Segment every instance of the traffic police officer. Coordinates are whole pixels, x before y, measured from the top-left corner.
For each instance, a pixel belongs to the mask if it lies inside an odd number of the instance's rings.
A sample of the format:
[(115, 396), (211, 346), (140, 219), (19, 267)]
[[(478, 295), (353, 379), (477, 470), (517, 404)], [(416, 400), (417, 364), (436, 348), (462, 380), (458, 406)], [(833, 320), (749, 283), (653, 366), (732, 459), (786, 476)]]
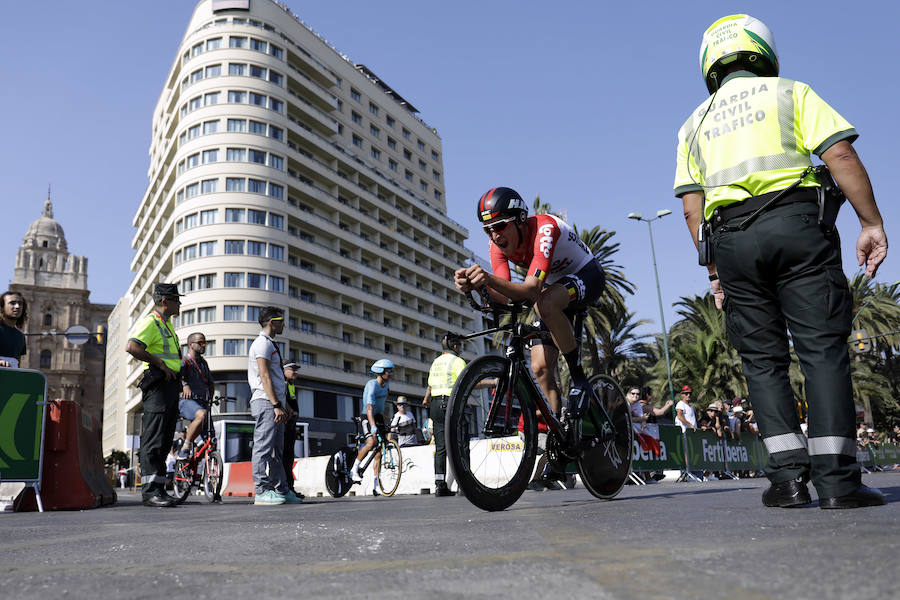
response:
[(441, 342), (443, 353), (433, 361), (429, 372), (428, 385), (422, 404), (429, 409), (429, 415), (432, 420), (433, 434), (435, 445), (434, 465), (435, 479), (435, 496), (450, 496), (454, 494), (446, 484), (446, 447), (444, 431), (447, 404), (455, 382), (466, 365), (465, 361), (459, 357), (461, 342), (459, 336), (448, 331), (443, 337)]
[[(291, 410), (292, 416), (285, 422), (283, 442), (282, 457), (288, 491), (294, 491), (295, 480), (293, 474), (295, 455), (296, 429), (299, 412), (299, 407), (295, 382), (301, 367), (299, 363), (291, 362), (282, 366), (286, 384), (286, 404)], [(295, 492), (296, 496), (301, 499), (306, 497), (301, 493)]]
[[(828, 222), (820, 223), (817, 202), (820, 181), (811, 171), (810, 152), (820, 156), (857, 214), (862, 228), (856, 247), (860, 264), (871, 278), (887, 254), (887, 240), (868, 176), (851, 143), (857, 138), (856, 130), (806, 84), (777, 76), (779, 67), (772, 34), (763, 23), (747, 15), (732, 15), (714, 22), (704, 34), (700, 54), (701, 70), (711, 96), (697, 107), (679, 131), (674, 194), (682, 197), (687, 224), (709, 273), (717, 307), (725, 309), (728, 336), (740, 354), (761, 435), (770, 456), (765, 471), (771, 482), (762, 499), (765, 506), (791, 507), (811, 502), (806, 482), (810, 477), (818, 493), (820, 508), (851, 508), (884, 504), (881, 492), (862, 485), (856, 454), (848, 347), (851, 319), (851, 298), (841, 264), (839, 235)], [(804, 374), (809, 412), (808, 443), (802, 433), (789, 378), (789, 346), (786, 327), (789, 331)]]
[(178, 403), (181, 390), (180, 372), (181, 364), (180, 345), (169, 318), (180, 313), (180, 296), (176, 284), (156, 283), (153, 292), (154, 309), (136, 323), (129, 335), (125, 351), (138, 360), (147, 363), (139, 385), (142, 391), (143, 411), (140, 457), (143, 502), (145, 506), (162, 507), (174, 506), (174, 500), (165, 492), (166, 474), (166, 456), (172, 445), (178, 412)]

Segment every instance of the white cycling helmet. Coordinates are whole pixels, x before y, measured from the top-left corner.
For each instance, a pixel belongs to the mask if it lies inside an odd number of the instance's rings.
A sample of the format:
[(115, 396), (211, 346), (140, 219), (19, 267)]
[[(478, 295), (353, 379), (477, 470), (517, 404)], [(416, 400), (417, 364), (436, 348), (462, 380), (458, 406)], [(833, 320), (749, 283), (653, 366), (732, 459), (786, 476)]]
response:
[(719, 87), (725, 70), (730, 69), (737, 64), (742, 68), (762, 76), (778, 76), (779, 66), (773, 34), (764, 23), (746, 14), (725, 16), (713, 23), (703, 34), (699, 57), (702, 75), (711, 94)]
[(392, 371), (394, 368), (394, 364), (391, 360), (387, 359), (380, 359), (373, 364), (370, 369), (371, 373), (380, 374), (387, 370)]

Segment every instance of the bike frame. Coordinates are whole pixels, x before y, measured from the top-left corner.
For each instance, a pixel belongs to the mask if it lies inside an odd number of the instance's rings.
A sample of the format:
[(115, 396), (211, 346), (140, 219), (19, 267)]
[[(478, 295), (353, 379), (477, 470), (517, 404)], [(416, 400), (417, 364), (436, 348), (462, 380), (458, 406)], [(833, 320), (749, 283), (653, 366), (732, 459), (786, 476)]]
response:
[(204, 432), (204, 443), (193, 453), (188, 457), (188, 461), (193, 473), (193, 479), (192, 484), (199, 482), (200, 473), (197, 468), (202, 459), (205, 468), (208, 459), (209, 453), (217, 449), (217, 441), (211, 411), (213, 405), (218, 405), (221, 400), (232, 399), (231, 398), (215, 396), (210, 401), (204, 421), (203, 434)]

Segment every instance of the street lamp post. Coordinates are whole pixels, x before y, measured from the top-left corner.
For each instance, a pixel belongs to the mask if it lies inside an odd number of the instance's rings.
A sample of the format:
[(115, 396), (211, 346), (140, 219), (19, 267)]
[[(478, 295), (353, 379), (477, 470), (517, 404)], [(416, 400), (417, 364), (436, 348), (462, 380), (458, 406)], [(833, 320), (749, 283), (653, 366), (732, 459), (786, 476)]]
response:
[(672, 373), (667, 339), (668, 335), (664, 319), (664, 313), (654, 245), (651, 222), (658, 220), (667, 215), (671, 214), (672, 210), (664, 209), (656, 212), (656, 217), (649, 219), (644, 218), (640, 213), (629, 213), (628, 218), (639, 221), (645, 221), (648, 226), (649, 237), (651, 248), (651, 252), (656, 284), (660, 314), (663, 337), (665, 357), (670, 394), (670, 398), (674, 406), (675, 401), (674, 388), (672, 380)]

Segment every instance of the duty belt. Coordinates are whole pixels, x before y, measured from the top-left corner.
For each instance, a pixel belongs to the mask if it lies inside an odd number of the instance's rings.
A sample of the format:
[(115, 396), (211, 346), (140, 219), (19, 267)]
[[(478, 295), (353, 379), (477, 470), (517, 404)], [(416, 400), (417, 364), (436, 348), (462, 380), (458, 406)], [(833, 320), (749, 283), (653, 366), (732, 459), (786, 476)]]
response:
[[(751, 197), (744, 201), (715, 209), (710, 222), (714, 231), (732, 219), (752, 214), (778, 195), (782, 191), (777, 191)], [(818, 203), (818, 195), (817, 188), (804, 187), (791, 190), (766, 209), (770, 210), (775, 207), (798, 202)]]

